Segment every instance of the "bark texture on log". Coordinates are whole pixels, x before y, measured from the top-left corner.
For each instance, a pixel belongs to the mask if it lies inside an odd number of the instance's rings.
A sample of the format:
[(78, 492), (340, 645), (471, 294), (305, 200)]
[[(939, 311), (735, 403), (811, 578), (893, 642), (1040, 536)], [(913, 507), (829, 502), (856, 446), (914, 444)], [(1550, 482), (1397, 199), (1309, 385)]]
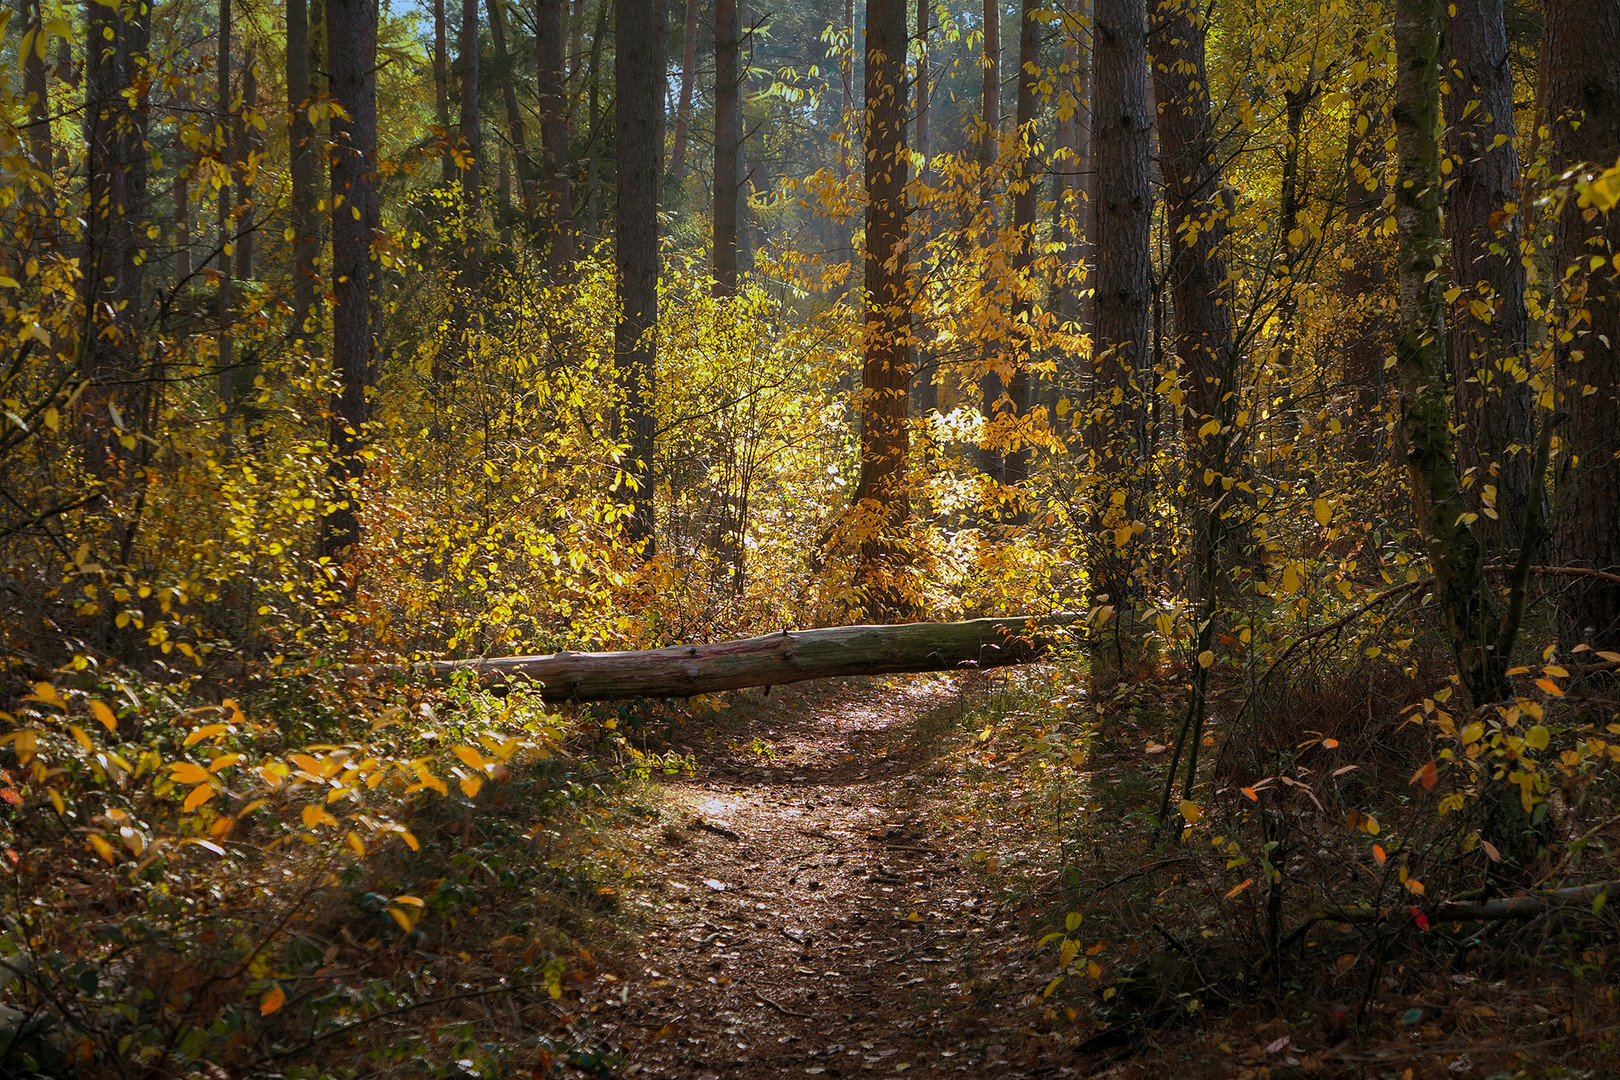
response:
[(588, 701), (683, 697), (749, 687), (780, 685), (829, 677), (991, 668), (1035, 660), (1052, 646), (1052, 630), (1077, 620), (1075, 615), (970, 620), (964, 622), (849, 626), (797, 631), (707, 645), (685, 645), (647, 651), (574, 653), (426, 663), (415, 670), (436, 681), (469, 671), (487, 683), (504, 684), (528, 680), (541, 684), (544, 699), (554, 701)]

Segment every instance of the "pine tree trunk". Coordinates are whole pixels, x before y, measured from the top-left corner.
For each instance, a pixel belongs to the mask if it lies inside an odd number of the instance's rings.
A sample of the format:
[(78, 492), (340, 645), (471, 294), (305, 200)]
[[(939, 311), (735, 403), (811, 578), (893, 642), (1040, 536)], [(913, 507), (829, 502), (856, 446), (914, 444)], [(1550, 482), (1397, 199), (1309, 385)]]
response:
[(905, 138), (908, 93), (906, 83), (907, 13), (905, 0), (868, 0), (866, 15), (864, 180), (867, 194), (863, 359), (861, 406), (861, 474), (855, 497), (861, 542), (860, 585), (868, 617), (893, 622), (909, 610), (908, 591), (901, 582), (906, 555), (902, 533), (910, 511), (905, 475), (909, 446), (910, 310), (905, 193), (908, 159)]
[(742, 143), (740, 89), (740, 63), (741, 39), (738, 0), (715, 0), (715, 98), (712, 232), (714, 291), (716, 296), (735, 295), (738, 279), (738, 236)]
[[(1175, 321), (1175, 355), (1186, 396), (1181, 408), (1183, 438), (1187, 449), (1188, 484), (1199, 525), (1190, 560), (1202, 597), (1230, 590), (1231, 551), (1212, 561), (1211, 546), (1226, 546), (1221, 514), (1213, 509), (1227, 491), (1223, 481), (1241, 477), (1230, 451), (1236, 384), (1236, 367), (1226, 265), (1221, 249), (1227, 232), (1223, 179), (1216, 157), (1206, 63), (1206, 18), (1196, 0), (1165, 0), (1159, 6), (1152, 36), (1152, 65), (1159, 102), (1158, 132), (1166, 211), (1165, 229), (1171, 246), (1169, 273)], [(1204, 425), (1213, 419), (1224, 427), (1218, 434), (1203, 433)], [(1216, 581), (1204, 577), (1214, 567)]]
[(539, 105), (543, 156), (542, 174), (548, 229), (548, 258), (553, 280), (562, 280), (573, 258), (573, 210), (569, 178), (570, 155), (569, 142), (568, 99), (563, 56), (564, 43), (563, 20), (566, 0), (536, 0), (536, 20), (537, 96)]
[[(1496, 517), (1484, 512), (1479, 520), (1481, 538), (1489, 547), (1510, 553), (1521, 545), (1534, 436), (1533, 389), (1527, 377), (1528, 317), (1525, 298), (1526, 272), (1519, 248), (1518, 217), (1507, 208), (1519, 200), (1521, 179), (1513, 111), (1513, 78), (1503, 17), (1503, 0), (1455, 0), (1446, 39), (1451, 56), (1449, 93), (1442, 94), (1447, 122), (1446, 148), (1453, 165), (1446, 187), (1445, 205), (1453, 283), (1463, 290), (1454, 312), (1447, 344), (1459, 436), (1459, 471), (1474, 478), (1465, 495), (1475, 513), (1495, 507)], [(1495, 500), (1485, 497), (1494, 486)]]
[(290, 336), (299, 340), (312, 332), (311, 319), (315, 312), (316, 270), (320, 242), (318, 234), (314, 129), (309, 117), (309, 103), (317, 96), (310, 77), (310, 26), (307, 0), (287, 0), (286, 76), (290, 106), (288, 131), (291, 187), (291, 227), (293, 231), (293, 313)]
[(699, 0), (687, 0), (685, 11), (683, 42), (683, 54), (675, 132), (669, 168), (669, 178), (677, 182), (684, 178), (689, 125), (693, 99), (694, 70), (696, 58), (697, 23)]
[(1145, 403), (1153, 389), (1141, 376), (1150, 346), (1150, 123), (1146, 81), (1146, 10), (1144, 0), (1096, 0), (1093, 34), (1094, 62), (1093, 158), (1095, 173), (1095, 279), (1094, 389), (1087, 445), (1099, 483), (1091, 496), (1095, 510), (1091, 529), (1098, 552), (1091, 573), (1094, 602), (1107, 602), (1116, 609), (1115, 630), (1102, 645), (1121, 666), (1132, 661), (1126, 654), (1132, 598), (1131, 573), (1135, 541), (1120, 531), (1139, 518), (1141, 473), (1146, 452)]
[[(1600, 214), (1580, 207), (1572, 195), (1554, 226), (1555, 281), (1562, 282), (1563, 325), (1575, 336), (1558, 344), (1555, 359), (1560, 401), (1569, 418), (1560, 431), (1566, 453), (1559, 470), (1559, 515), (1551, 548), (1558, 563), (1616, 572), (1620, 567), (1620, 371), (1620, 290), (1613, 259), (1620, 254), (1620, 207)], [(1582, 173), (1613, 167), (1620, 138), (1620, 0), (1546, 0), (1547, 123), (1551, 130), (1554, 175), (1577, 168)], [(1565, 650), (1583, 642), (1600, 649), (1620, 649), (1620, 585), (1596, 582), (1572, 588), (1558, 599), (1559, 634)], [(1592, 267), (1600, 257), (1607, 265)]]
[[(1017, 295), (1013, 305), (1013, 318), (1009, 333), (1011, 349), (1011, 376), (1006, 385), (1007, 413), (1021, 424), (1028, 419), (1033, 403), (1031, 366), (1036, 357), (1038, 327), (1035, 321), (1036, 284), (1034, 277), (1038, 180), (1044, 167), (1038, 156), (1039, 91), (1044, 76), (1040, 54), (1042, 0), (1023, 0), (1021, 11), (1018, 92), (1016, 102), (1018, 171), (1013, 181), (1012, 210), (1016, 246), (1011, 263)], [(1018, 489), (1028, 482), (1033, 449), (1012, 438), (1003, 456), (1003, 481), (1009, 488)], [(1008, 520), (1022, 520), (1026, 515), (1015, 490)]]
[(1511, 695), (1504, 658), (1495, 654), (1493, 626), (1479, 543), (1464, 517), (1466, 510), (1455, 465), (1447, 398), (1445, 301), (1439, 273), (1446, 251), (1440, 216), (1441, 174), (1437, 139), (1443, 0), (1398, 0), (1395, 11), (1397, 66), (1395, 115), (1400, 182), (1396, 192), (1396, 215), (1400, 238), (1399, 281), (1401, 329), (1396, 351), (1400, 401), (1400, 425), (1420, 533), (1426, 543), (1437, 582), (1436, 591), (1470, 706), (1482, 705)]
[(369, 414), (367, 392), (377, 372), (378, 272), (371, 245), (380, 222), (377, 186), (377, 115), (374, 61), (378, 11), (375, 0), (327, 0), (327, 41), (331, 96), (348, 118), (332, 117), (331, 205), (333, 324), (333, 363), (339, 387), (332, 398), (330, 439), (335, 454), (329, 476), (343, 503), (322, 520), (321, 553), (334, 557), (353, 548), (361, 539), (357, 499), (366, 462), (359, 455)]
[(448, 150), (452, 142), (449, 114), (447, 41), (447, 29), (444, 0), (433, 0), (434, 51), (433, 56), (433, 70), (435, 89), (435, 114), (437, 126), (441, 132), (446, 144), (446, 151), (441, 157), (441, 182), (447, 184), (455, 178), (457, 171), (453, 157)]
[(631, 483), (632, 514), (625, 530), (631, 542), (645, 541), (644, 554), (655, 555), (655, 407), (657, 391), (657, 347), (659, 254), (658, 209), (662, 189), (665, 52), (665, 0), (618, 0), (616, 15), (616, 81), (617, 249), (620, 312), (615, 334), (615, 356), (623, 397), (618, 438), (628, 446), (623, 468)]
[[(508, 46), (508, 25), (506, 0), (488, 0), (487, 4), (496, 75), (499, 79), (511, 153), (515, 165), (520, 201), (526, 217), (534, 211), (536, 203), (535, 171), (526, 140), (526, 129), (516, 92), (517, 83), (516, 60)], [(537, 32), (544, 23), (546, 0), (541, 0), (536, 13)], [(551, 6), (558, 10), (555, 31), (559, 39), (561, 32), (560, 6), (563, 0), (551, 0)], [(507, 183), (506, 169), (502, 169), (503, 183)]]

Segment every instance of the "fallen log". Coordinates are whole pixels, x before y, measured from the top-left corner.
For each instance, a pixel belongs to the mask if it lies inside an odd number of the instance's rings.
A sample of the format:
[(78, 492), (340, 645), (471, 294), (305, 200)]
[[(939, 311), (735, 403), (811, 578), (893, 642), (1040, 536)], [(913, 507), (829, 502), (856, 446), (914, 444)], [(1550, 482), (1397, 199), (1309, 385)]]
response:
[[(1036, 660), (1053, 645), (1052, 631), (1076, 622), (1080, 615), (1055, 615), (1042, 617), (1014, 617), (946, 623), (847, 626), (806, 630), (787, 630), (767, 636), (710, 644), (694, 644), (642, 651), (572, 653), (428, 662), (414, 666), (417, 676), (440, 682), (468, 672), (489, 686), (528, 682), (540, 685), (543, 698), (550, 701), (594, 701), (640, 698), (682, 698), (732, 689), (774, 686), (830, 677), (994, 668)], [(382, 674), (373, 667), (364, 674)]]

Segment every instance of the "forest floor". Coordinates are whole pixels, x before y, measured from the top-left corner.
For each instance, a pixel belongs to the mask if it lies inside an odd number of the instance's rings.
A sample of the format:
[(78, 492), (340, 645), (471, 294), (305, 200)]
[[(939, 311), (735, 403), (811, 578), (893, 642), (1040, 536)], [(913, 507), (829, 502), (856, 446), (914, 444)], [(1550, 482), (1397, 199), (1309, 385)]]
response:
[[(1364, 1001), (1361, 1037), (1346, 1012), (1367, 980), (1350, 939), (1326, 930), (1307, 944), (1290, 993), (1210, 992), (1143, 1028), (1112, 1041), (1103, 993), (1176, 956), (1164, 943), (1182, 941), (1214, 963), (1242, 938), (1193, 898), (1209, 889), (1185, 856), (1151, 857), (1142, 820), (1157, 807), (1157, 693), (1146, 687), (1098, 733), (1096, 708), (1049, 670), (1007, 675), (855, 680), (732, 695), (728, 706), (647, 739), (690, 756), (693, 772), (647, 780), (632, 797), (643, 805), (616, 825), (626, 878), (619, 900), (623, 936), (569, 998), (572, 1045), (592, 1048), (587, 1075), (705, 1080), (800, 1076), (1082, 1076), (1203, 1078), (1612, 1076), (1615, 1029), (1608, 998), (1510, 960), (1463, 974), (1437, 955), (1390, 962), (1377, 993)], [(1057, 947), (1066, 920), (1092, 976), (1070, 974), (1056, 994)]]
[(659, 856), (628, 900), (643, 899), (649, 913), (637, 954), (591, 1024), (595, 1038), (625, 1049), (618, 1074), (663, 1077), (861, 1076), (981, 1073), (1076, 1075), (1072, 1062), (1053, 1060), (1014, 1002), (1040, 987), (1030, 962), (1035, 943), (1005, 889), (937, 826), (954, 807), (930, 766), (948, 745), (941, 728), (956, 725), (967, 686), (930, 678), (881, 684), (855, 679), (812, 691), (781, 691), (756, 711), (741, 740), (717, 739), (696, 754), (696, 774), (656, 785), (658, 820), (643, 838)]

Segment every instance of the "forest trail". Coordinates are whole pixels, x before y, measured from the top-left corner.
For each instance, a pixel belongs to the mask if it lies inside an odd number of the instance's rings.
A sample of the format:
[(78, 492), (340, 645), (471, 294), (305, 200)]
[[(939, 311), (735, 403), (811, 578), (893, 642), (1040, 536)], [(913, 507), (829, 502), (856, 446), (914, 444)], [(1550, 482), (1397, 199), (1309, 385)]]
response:
[(948, 738), (940, 728), (959, 719), (961, 681), (923, 677), (887, 682), (852, 680), (774, 696), (748, 729), (696, 751), (697, 774), (660, 784), (659, 823), (647, 833), (654, 859), (631, 897), (651, 904), (639, 950), (625, 957), (620, 983), (579, 1027), (596, 1045), (618, 1047), (623, 1055), (614, 1075), (683, 1078), (980, 1074), (988, 1066), (1005, 1076), (1074, 1074), (1064, 1049), (1045, 1044), (1060, 1060), (1045, 1060), (1040, 1043), (1025, 1035), (1011, 1003), (1035, 989), (1031, 941), (994, 881), (928, 823), (945, 805), (931, 766)]

